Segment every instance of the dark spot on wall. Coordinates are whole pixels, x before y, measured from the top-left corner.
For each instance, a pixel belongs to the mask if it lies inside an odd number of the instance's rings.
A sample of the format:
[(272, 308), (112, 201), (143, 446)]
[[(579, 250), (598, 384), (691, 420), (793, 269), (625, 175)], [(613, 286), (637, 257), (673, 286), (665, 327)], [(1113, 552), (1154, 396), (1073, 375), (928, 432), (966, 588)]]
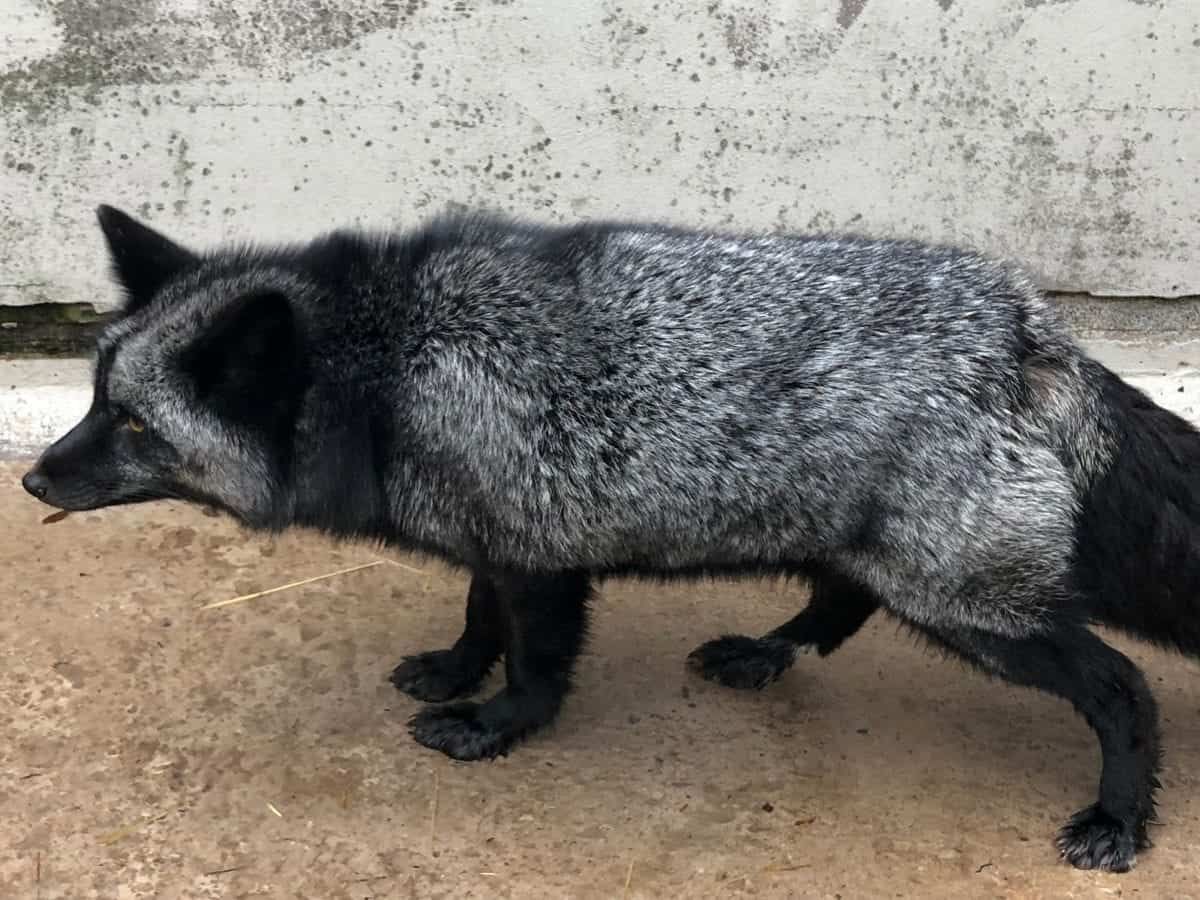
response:
[(953, 0), (937, 0), (939, 7), (944, 11), (948, 11), (953, 4)]
[(770, 65), (766, 59), (760, 59), (763, 53), (764, 36), (769, 30), (769, 23), (764, 20), (757, 19), (743, 13), (737, 16), (727, 15), (723, 35), (726, 46), (729, 50), (736, 68), (744, 68), (758, 60), (760, 70)]
[(839, 9), (836, 19), (838, 25), (844, 29), (850, 28), (864, 10), (867, 0), (839, 0)]

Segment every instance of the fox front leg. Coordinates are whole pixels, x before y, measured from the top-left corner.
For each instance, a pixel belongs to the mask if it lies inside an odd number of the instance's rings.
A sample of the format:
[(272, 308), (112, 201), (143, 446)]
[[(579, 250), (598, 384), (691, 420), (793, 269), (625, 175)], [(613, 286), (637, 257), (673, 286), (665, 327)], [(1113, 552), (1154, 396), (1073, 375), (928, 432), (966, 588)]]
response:
[(687, 665), (706, 679), (737, 689), (760, 689), (780, 678), (793, 664), (798, 653), (812, 647), (821, 657), (832, 653), (859, 630), (880, 606), (878, 598), (865, 587), (833, 571), (820, 570), (813, 573), (811, 598), (806, 608), (786, 623), (763, 636), (727, 635), (706, 642), (690, 653)]
[(584, 573), (567, 573), (547, 576), (505, 575), (492, 578), (504, 638), (506, 687), (484, 703), (464, 702), (423, 709), (410, 720), (410, 730), (416, 742), (460, 760), (479, 760), (504, 755), (521, 739), (553, 721), (569, 689), (572, 669), (584, 641), (590, 584)]
[(429, 702), (441, 702), (467, 696), (477, 691), (504, 649), (504, 624), (501, 618), (495, 584), (486, 575), (476, 574), (473, 578), (468, 592), (465, 627), (461, 636), (451, 648), (422, 653), (404, 658), (391, 674), (390, 680), (400, 690), (418, 700)]

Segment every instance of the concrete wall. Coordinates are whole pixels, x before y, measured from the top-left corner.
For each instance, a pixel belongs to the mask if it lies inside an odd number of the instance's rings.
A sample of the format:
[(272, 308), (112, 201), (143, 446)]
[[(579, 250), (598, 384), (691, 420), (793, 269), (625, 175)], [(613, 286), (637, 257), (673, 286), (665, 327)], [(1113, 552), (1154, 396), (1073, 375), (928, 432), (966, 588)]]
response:
[(1167, 297), (1200, 293), (1200, 7), (1194, 0), (627, 0), (583, 3), (564, 0), (360, 0), (283, 3), (279, 0), (2, 0), (0, 21), (0, 303), (67, 301), (113, 304), (91, 211), (99, 201), (120, 204), (190, 242), (252, 237), (297, 238), (337, 224), (410, 222), (451, 202), (486, 205), (544, 219), (622, 216), (752, 228), (847, 229), (963, 242), (1023, 260), (1050, 289)]

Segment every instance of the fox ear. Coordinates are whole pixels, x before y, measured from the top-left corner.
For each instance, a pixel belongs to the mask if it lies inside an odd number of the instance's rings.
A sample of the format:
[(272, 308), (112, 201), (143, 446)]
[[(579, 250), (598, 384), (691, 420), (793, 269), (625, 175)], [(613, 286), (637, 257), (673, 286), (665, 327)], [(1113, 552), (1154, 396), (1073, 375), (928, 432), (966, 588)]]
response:
[(135, 312), (149, 302), (166, 281), (198, 259), (193, 253), (121, 211), (105, 204), (97, 208), (97, 218), (108, 247), (114, 273), (126, 292), (125, 312)]
[(287, 297), (278, 291), (263, 291), (242, 296), (227, 307), (206, 328), (202, 336), (189, 347), (182, 360), (183, 369), (190, 376), (198, 397), (226, 414), (246, 413), (246, 417), (260, 422), (286, 410), (302, 379), (299, 330), (295, 314)]

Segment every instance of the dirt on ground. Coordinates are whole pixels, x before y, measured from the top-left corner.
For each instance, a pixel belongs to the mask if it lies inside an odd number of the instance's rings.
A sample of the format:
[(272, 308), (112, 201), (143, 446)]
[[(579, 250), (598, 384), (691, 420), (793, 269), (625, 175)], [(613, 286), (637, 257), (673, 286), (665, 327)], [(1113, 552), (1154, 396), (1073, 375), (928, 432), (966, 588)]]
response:
[[(106, 510), (41, 524), (48, 511), (20, 491), (21, 462), (0, 464), (0, 605), (0, 897), (42, 900), (101, 898), (424, 898), (995, 897), (1200, 896), (1200, 677), (1192, 663), (1115, 638), (1145, 668), (1162, 704), (1167, 755), (1156, 847), (1126, 876), (1079, 872), (1058, 861), (1051, 838), (1063, 819), (1094, 798), (1100, 756), (1087, 726), (1062, 701), (996, 683), (934, 653), (881, 617), (829, 659), (805, 656), (783, 680), (761, 692), (738, 693), (698, 680), (683, 664), (688, 650), (723, 631), (759, 633), (789, 618), (805, 601), (804, 585), (770, 581), (659, 584), (619, 580), (603, 585), (574, 691), (558, 724), (493, 763), (457, 763), (412, 742), (405, 721), (419, 706), (385, 681), (402, 654), (449, 645), (460, 629), (468, 577), (429, 561), (298, 532), (276, 537), (248, 534), (226, 518), (174, 502)], [(380, 559), (393, 561), (222, 608), (204, 605)]]

